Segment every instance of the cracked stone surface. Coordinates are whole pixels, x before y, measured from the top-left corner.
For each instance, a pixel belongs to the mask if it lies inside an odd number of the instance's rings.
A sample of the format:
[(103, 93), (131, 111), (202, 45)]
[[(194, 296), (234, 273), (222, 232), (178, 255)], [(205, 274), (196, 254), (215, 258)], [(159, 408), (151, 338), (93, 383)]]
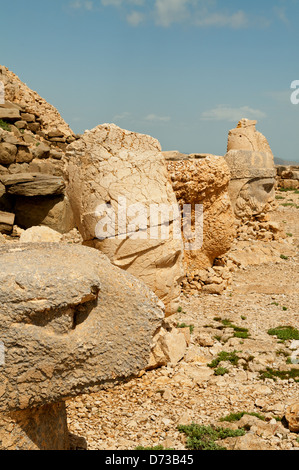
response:
[[(67, 192), (75, 218), (76, 223), (86, 245), (96, 247), (107, 255), (113, 264), (131, 273), (146, 283), (165, 304), (166, 314), (174, 313), (177, 309), (180, 292), (180, 282), (183, 276), (183, 244), (181, 239), (174, 236), (174, 211), (169, 211), (169, 237), (163, 238), (161, 227), (168, 219), (163, 215), (151, 220), (151, 207), (153, 211), (157, 205), (177, 208), (177, 201), (168, 176), (164, 158), (158, 141), (152, 137), (124, 130), (112, 124), (103, 124), (90, 131), (86, 131), (80, 139), (69, 145), (66, 154), (66, 166)], [(101, 222), (99, 211), (107, 207), (106, 220), (111, 231), (98, 233)], [(125, 216), (121, 215), (126, 205)], [(150, 226), (156, 231), (153, 236)], [(141, 215), (141, 222), (135, 220)], [(119, 204), (119, 197), (123, 203)]]

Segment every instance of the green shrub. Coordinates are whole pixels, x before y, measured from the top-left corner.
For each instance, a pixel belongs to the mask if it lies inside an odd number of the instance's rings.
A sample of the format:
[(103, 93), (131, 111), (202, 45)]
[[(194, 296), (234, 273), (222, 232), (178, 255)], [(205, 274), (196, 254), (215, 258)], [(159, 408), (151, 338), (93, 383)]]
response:
[(234, 365), (237, 365), (240, 358), (236, 355), (236, 352), (238, 351), (231, 352), (227, 352), (223, 351), (219, 353), (218, 352), (217, 358), (213, 360), (209, 365), (208, 363), (208, 367), (216, 369), (220, 363), (221, 362), (229, 362)]
[(222, 376), (228, 373), (229, 372), (228, 369), (227, 369), (223, 367), (219, 366), (219, 367), (215, 369), (214, 374), (217, 376)]
[(0, 120), (0, 126), (3, 130), (11, 132), (11, 126), (6, 122), (1, 119)]
[(283, 341), (290, 340), (299, 340), (299, 331), (295, 328), (291, 326), (279, 326), (279, 327), (268, 330), (268, 334), (277, 336), (277, 338)]
[(299, 370), (297, 369), (292, 369), (285, 371), (275, 370), (268, 367), (266, 370), (260, 372), (260, 379), (264, 379), (269, 378), (275, 381), (278, 377), (282, 380), (287, 380), (292, 379), (296, 382), (299, 382)]
[(190, 333), (192, 334), (194, 330), (194, 325), (188, 325), (184, 323), (180, 324), (178, 323), (176, 326), (176, 328), (188, 328), (190, 329)]
[(195, 450), (226, 450), (226, 448), (219, 445), (214, 441), (224, 439), (228, 437), (236, 437), (245, 435), (245, 430), (243, 429), (233, 430), (219, 427), (205, 426), (201, 426), (194, 423), (190, 425), (182, 425), (178, 426), (178, 430), (188, 436), (187, 444), (186, 445), (188, 449)]
[(265, 421), (265, 417), (262, 415), (258, 413), (252, 412), (246, 412), (242, 411), (244, 412), (232, 413), (220, 419), (220, 421), (224, 422), (234, 422), (238, 421), (245, 415), (253, 416), (258, 418), (263, 421)]

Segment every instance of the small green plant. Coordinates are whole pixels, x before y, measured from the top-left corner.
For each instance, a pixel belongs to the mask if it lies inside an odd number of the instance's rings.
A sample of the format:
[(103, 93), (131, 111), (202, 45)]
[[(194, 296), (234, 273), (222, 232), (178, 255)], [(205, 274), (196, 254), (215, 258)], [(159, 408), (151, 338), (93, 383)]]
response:
[(223, 351), (219, 353), (218, 352), (217, 358), (213, 360), (209, 365), (208, 363), (208, 367), (212, 368), (217, 369), (217, 368), (221, 362), (229, 362), (233, 365), (237, 365), (240, 358), (238, 357), (236, 353), (238, 351), (228, 352)]
[(284, 200), (284, 197), (282, 196), (276, 196), (276, 200)]
[(268, 330), (268, 334), (277, 336), (277, 338), (284, 342), (284, 341), (291, 340), (299, 340), (299, 331), (295, 328), (291, 326), (279, 326), (279, 327)]
[(223, 319), (225, 320), (222, 320), (222, 324), (226, 327), (229, 327), (234, 329), (234, 337), (239, 338), (245, 339), (249, 337), (248, 329), (247, 328), (239, 327), (231, 323), (231, 321), (227, 319)]
[(0, 126), (3, 130), (11, 132), (11, 126), (6, 122), (1, 119), (0, 120)]
[(180, 313), (182, 312), (182, 307), (178, 307), (177, 312)]
[(272, 305), (279, 306), (279, 303), (275, 302), (272, 302), (271, 306)]
[(268, 378), (273, 380), (276, 381), (278, 377), (282, 380), (286, 380), (293, 379), (294, 381), (299, 383), (299, 370), (297, 369), (292, 369), (285, 371), (275, 370), (268, 367), (266, 370), (260, 372), (260, 376), (258, 377), (263, 380)]
[(293, 234), (291, 233), (287, 233), (285, 234), (289, 237), (293, 237)]
[(184, 323), (178, 323), (176, 326), (176, 328), (188, 328), (190, 329), (190, 333), (192, 334), (194, 330), (194, 325), (188, 325)]
[(222, 376), (228, 373), (229, 372), (228, 369), (227, 369), (223, 367), (220, 366), (215, 369), (214, 374), (217, 376)]
[(242, 320), (246, 320), (247, 317), (242, 315), (241, 318)]
[(287, 307), (283, 306), (282, 309), (283, 311), (287, 311), (289, 309)]
[(186, 445), (188, 449), (195, 450), (204, 450), (208, 451), (213, 450), (227, 450), (226, 448), (218, 445), (215, 441), (224, 439), (228, 437), (236, 437), (245, 435), (245, 430), (243, 429), (233, 430), (220, 427), (202, 426), (193, 423), (190, 425), (182, 425), (178, 426), (178, 430), (188, 436), (187, 444)]
[(276, 355), (279, 356), (289, 357), (288, 356), (288, 352), (284, 351), (286, 350), (280, 349), (276, 351)]
[(280, 258), (284, 260), (288, 260), (289, 259), (288, 256), (286, 256), (282, 254), (281, 253)]
[(242, 411), (244, 412), (232, 413), (220, 419), (221, 422), (234, 422), (238, 421), (245, 415), (253, 416), (258, 418), (263, 421), (265, 421), (266, 418), (262, 415), (258, 413), (254, 412), (248, 412)]
[(285, 203), (283, 203), (282, 206), (285, 207), (294, 207), (298, 209), (299, 207), (297, 204), (289, 202)]

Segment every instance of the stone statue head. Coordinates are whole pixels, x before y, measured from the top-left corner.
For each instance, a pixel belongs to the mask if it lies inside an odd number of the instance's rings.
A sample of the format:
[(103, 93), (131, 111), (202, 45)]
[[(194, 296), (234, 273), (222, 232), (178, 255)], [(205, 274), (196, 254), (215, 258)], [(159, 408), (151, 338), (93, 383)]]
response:
[(235, 204), (235, 213), (238, 218), (249, 218), (260, 214), (264, 212), (268, 212), (271, 208), (271, 203), (275, 202), (274, 201), (275, 195), (275, 180), (272, 178), (255, 178), (245, 183), (241, 189)]
[(0, 331), (1, 335), (0, 392), (0, 411), (15, 411), (55, 403), (80, 394), (94, 392), (104, 387), (134, 375), (147, 366), (150, 357), (152, 337), (161, 325), (164, 315), (159, 299), (138, 279), (111, 264), (106, 256), (90, 248), (77, 245), (45, 244), (16, 244), (3, 245), (0, 249)]
[[(105, 124), (85, 133), (80, 139), (68, 146), (66, 157), (67, 192), (75, 217), (75, 221), (86, 245), (96, 248), (105, 253), (113, 264), (129, 272), (140, 279), (152, 289), (165, 304), (166, 314), (174, 313), (177, 309), (180, 295), (180, 283), (183, 276), (183, 246), (182, 239), (174, 236), (175, 230), (174, 226), (176, 198), (170, 182), (159, 142), (152, 137), (123, 130), (112, 124)], [(151, 210), (157, 208), (164, 208), (168, 214), (165, 221), (162, 216), (152, 218)], [(168, 222), (169, 236), (162, 236), (161, 228)]]
[(250, 218), (256, 216), (269, 210), (275, 198), (275, 191), (276, 171), (272, 152), (266, 138), (260, 133), (256, 131), (256, 121), (251, 121), (243, 118), (238, 124), (237, 127), (229, 132), (228, 143), (228, 153), (224, 156), (230, 170), (231, 176), (229, 187), (229, 192), (235, 214), (238, 219)]

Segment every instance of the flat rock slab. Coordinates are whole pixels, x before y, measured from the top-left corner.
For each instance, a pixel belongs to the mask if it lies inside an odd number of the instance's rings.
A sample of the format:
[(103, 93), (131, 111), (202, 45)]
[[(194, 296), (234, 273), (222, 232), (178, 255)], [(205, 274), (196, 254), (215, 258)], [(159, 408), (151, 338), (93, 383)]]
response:
[(18, 109), (12, 108), (0, 108), (0, 119), (5, 120), (13, 120), (11, 121), (19, 120), (20, 118), (20, 112)]
[(58, 195), (63, 194), (65, 187), (65, 183), (63, 178), (46, 174), (38, 173), (20, 173), (15, 175), (1, 176), (0, 179), (1, 183), (5, 186), (6, 192), (10, 194), (30, 197), (35, 196), (41, 196)]
[(57, 244), (23, 244), (17, 243), (12, 246), (5, 245), (0, 248), (0, 338), (2, 351), (0, 369), (0, 411), (13, 411), (35, 407), (57, 402), (84, 393), (91, 393), (138, 374), (148, 363), (151, 351), (152, 338), (164, 319), (163, 305), (151, 290), (130, 274), (112, 265), (106, 256), (96, 250), (82, 246), (72, 246)]
[(15, 218), (15, 216), (14, 214), (1, 211), (0, 212), (0, 232), (2, 233), (6, 233), (11, 231), (12, 230)]

